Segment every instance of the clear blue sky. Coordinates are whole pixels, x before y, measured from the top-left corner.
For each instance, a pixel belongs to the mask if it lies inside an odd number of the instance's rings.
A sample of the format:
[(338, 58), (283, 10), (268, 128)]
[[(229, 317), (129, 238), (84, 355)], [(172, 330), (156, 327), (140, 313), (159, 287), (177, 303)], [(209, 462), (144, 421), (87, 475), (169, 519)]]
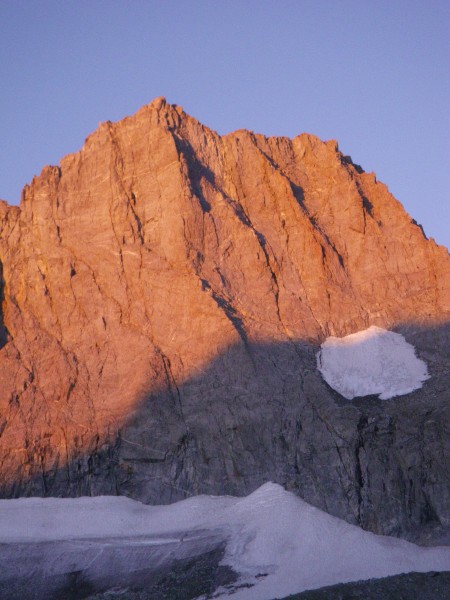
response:
[(161, 94), (221, 134), (243, 127), (268, 135), (296, 135), (305, 131), (326, 139), (338, 139), (341, 150), (368, 171), (374, 171), (426, 231), (440, 243), (450, 246), (449, 119), (450, 94), (449, 71), (449, 41), (450, 3), (446, 0), (124, 0), (0, 0), (0, 197), (17, 204), (22, 187), (47, 164), (57, 164), (63, 155), (78, 150), (100, 121), (121, 119)]

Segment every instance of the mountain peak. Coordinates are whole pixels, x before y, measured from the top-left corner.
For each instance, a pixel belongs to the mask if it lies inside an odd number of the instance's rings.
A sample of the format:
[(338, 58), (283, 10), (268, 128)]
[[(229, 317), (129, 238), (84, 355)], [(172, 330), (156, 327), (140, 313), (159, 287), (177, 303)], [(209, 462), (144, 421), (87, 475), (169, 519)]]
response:
[[(426, 238), (384, 186), (338, 151), (337, 141), (322, 142), (314, 136), (269, 137), (244, 130), (221, 136), (160, 97), (117, 123), (104, 122), (77, 153), (63, 157), (59, 167), (48, 167), (25, 188), (20, 211), (0, 205), (0, 453), (0, 476), (5, 494), (91, 494), (118, 491), (149, 501), (164, 502), (194, 493), (248, 493), (268, 479), (294, 487), (309, 501), (385, 533), (396, 522), (400, 529), (415, 526), (425, 511), (443, 512), (431, 472), (430, 488), (416, 512), (394, 514), (398, 507), (411, 505), (401, 496), (417, 464), (391, 441), (383, 449), (368, 423), (371, 410), (380, 430), (424, 431), (425, 406), (441, 411), (438, 389), (446, 389), (438, 345), (426, 341), (449, 320), (450, 263), (447, 251)], [(392, 428), (377, 409), (349, 402), (328, 388), (317, 369), (315, 354), (327, 336), (343, 336), (374, 326), (408, 331), (433, 364), (420, 396), (404, 396), (415, 408), (394, 415)], [(362, 473), (356, 448), (365, 434), (371, 460), (395, 461), (407, 479), (392, 490), (392, 505), (380, 506), (377, 488)], [(427, 456), (423, 448), (413, 456)]]

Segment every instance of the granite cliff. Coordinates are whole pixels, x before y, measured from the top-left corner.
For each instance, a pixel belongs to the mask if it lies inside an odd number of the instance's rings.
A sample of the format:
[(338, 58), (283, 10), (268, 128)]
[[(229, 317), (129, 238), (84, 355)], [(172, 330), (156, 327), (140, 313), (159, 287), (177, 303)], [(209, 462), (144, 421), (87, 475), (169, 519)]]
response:
[[(340, 152), (336, 143), (305, 134), (292, 138), (269, 138), (243, 130), (221, 137), (160, 97), (119, 123), (102, 123), (80, 151), (62, 159), (59, 167), (47, 167), (24, 189), (20, 208), (0, 202), (0, 484), (2, 496), (37, 495), (125, 494), (152, 503), (170, 502), (197, 493), (247, 494), (271, 479), (331, 513), (379, 533), (398, 535), (421, 541), (441, 539), (449, 520), (448, 431), (450, 268), (449, 252), (428, 239), (381, 182)], [(431, 376), (422, 389), (384, 403), (373, 396), (347, 401), (325, 383), (316, 367), (315, 353), (328, 335), (344, 336), (372, 325), (401, 332), (426, 362)]]

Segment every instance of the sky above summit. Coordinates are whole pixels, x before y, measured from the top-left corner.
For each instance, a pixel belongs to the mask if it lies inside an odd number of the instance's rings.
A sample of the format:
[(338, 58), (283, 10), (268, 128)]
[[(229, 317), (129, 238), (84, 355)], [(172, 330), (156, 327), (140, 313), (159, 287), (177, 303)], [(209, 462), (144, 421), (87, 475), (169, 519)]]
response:
[(221, 134), (242, 128), (269, 135), (293, 136), (306, 132), (338, 141), (341, 150), (367, 171), (374, 171), (412, 216), (436, 242), (450, 246), (449, 112), (450, 100), (450, 4), (445, 0), (378, 0), (372, 3), (353, 0), (132, 0), (80, 0), (76, 2), (49, 0), (3, 0), (0, 4), (0, 198), (18, 204), (22, 188), (47, 164), (57, 164), (64, 155), (78, 150), (100, 121), (119, 120), (161, 95)]

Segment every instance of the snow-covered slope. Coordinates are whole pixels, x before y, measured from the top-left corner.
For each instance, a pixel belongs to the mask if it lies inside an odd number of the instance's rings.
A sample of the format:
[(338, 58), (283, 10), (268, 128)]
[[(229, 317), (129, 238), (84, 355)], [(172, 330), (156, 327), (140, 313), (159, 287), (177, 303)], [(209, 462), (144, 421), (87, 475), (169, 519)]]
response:
[(330, 337), (323, 343), (317, 357), (318, 368), (327, 383), (347, 399), (379, 393), (379, 398), (383, 400), (406, 394), (420, 388), (425, 380), (429, 378), (426, 364), (415, 355), (414, 347), (406, 341), (402, 335), (375, 326), (342, 338)]
[[(206, 548), (209, 532), (212, 539), (220, 531), (227, 541), (224, 562), (241, 575), (237, 585), (248, 584), (253, 586), (236, 588), (232, 600), (270, 600), (307, 589), (313, 589), (336, 583), (386, 576), (404, 572), (450, 570), (450, 547), (422, 548), (398, 539), (379, 536), (369, 533), (314, 508), (278, 485), (267, 483), (246, 498), (199, 496), (168, 506), (148, 506), (123, 497), (105, 497), (72, 499), (36, 498), (0, 501), (0, 543), (13, 545), (55, 540), (66, 541), (95, 539), (97, 544), (103, 539), (105, 544), (114, 543), (114, 538), (140, 539), (142, 543), (159, 545), (159, 561), (167, 544), (167, 555), (164, 559), (169, 562), (174, 543), (182, 545), (188, 535), (191, 548), (195, 547), (195, 554), (201, 553), (203, 544)], [(76, 557), (72, 546), (69, 564), (76, 568)], [(219, 591), (217, 598), (227, 598), (230, 589)], [(96, 565), (89, 561), (90, 574)], [(11, 577), (11, 564), (6, 569)]]

